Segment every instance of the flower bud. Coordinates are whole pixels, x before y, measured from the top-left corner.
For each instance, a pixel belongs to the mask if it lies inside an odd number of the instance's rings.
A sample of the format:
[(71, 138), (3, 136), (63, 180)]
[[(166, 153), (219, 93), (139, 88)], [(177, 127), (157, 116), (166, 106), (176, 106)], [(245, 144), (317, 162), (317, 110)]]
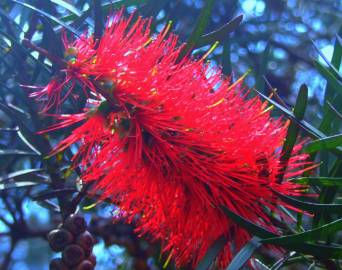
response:
[(48, 235), (47, 236), (48, 241), (52, 250), (58, 252), (62, 251), (68, 244), (72, 243), (72, 242), (74, 239), (73, 235), (67, 230), (65, 229), (56, 229), (51, 231), (50, 231)]
[(51, 261), (49, 265), (49, 270), (68, 270), (68, 268), (64, 262), (63, 262), (61, 258), (56, 258), (52, 260)]
[(87, 226), (84, 218), (81, 216), (74, 214), (72, 214), (66, 219), (64, 223), (64, 227), (74, 234), (74, 235), (78, 235), (84, 232), (85, 231)]
[(67, 246), (63, 252), (62, 253), (62, 257), (64, 262), (69, 266), (74, 266), (78, 264), (85, 258), (85, 254), (83, 249), (79, 246), (75, 244), (70, 244), (72, 245)]
[(79, 265), (72, 269), (75, 270), (92, 270), (94, 269), (94, 265), (89, 261), (87, 260), (83, 260), (85, 261), (82, 261)]
[(83, 248), (86, 254), (86, 255), (90, 255), (90, 254), (95, 243), (95, 239), (94, 238), (89, 231), (85, 231), (77, 237), (75, 243)]

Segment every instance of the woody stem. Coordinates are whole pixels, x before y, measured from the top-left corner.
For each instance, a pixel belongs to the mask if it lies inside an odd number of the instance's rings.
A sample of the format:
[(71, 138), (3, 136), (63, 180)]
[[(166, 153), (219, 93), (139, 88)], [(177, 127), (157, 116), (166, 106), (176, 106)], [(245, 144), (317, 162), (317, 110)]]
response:
[(25, 38), (24, 38), (22, 42), (23, 45), (33, 50), (38, 52), (42, 55), (49, 59), (52, 62), (57, 64), (61, 67), (63, 67), (63, 68), (67, 66), (67, 62), (61, 58), (51, 55), (51, 53), (43, 48), (39, 47), (32, 43), (29, 39)]

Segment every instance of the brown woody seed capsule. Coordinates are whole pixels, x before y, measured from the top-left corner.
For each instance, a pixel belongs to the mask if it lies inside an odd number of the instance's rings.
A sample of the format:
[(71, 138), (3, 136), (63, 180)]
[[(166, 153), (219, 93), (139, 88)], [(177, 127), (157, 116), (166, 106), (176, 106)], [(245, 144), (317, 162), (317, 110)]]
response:
[(68, 268), (64, 262), (63, 262), (61, 258), (56, 258), (52, 260), (51, 261), (49, 266), (49, 270), (68, 270)]
[(50, 231), (48, 235), (47, 236), (48, 241), (52, 250), (58, 252), (62, 251), (68, 244), (72, 243), (72, 242), (74, 239), (73, 235), (67, 230), (65, 229), (56, 229), (51, 231)]
[(63, 252), (62, 253), (62, 257), (64, 262), (69, 266), (74, 266), (78, 264), (85, 258), (85, 254), (83, 249), (79, 246), (75, 244), (70, 244), (72, 245), (67, 246)]
[(74, 235), (78, 235), (86, 230), (86, 226), (87, 226), (84, 218), (81, 216), (74, 214), (72, 214), (66, 219), (64, 223), (64, 227), (74, 234)]
[(94, 238), (90, 233), (89, 231), (85, 231), (85, 232), (81, 234), (77, 237), (75, 243), (76, 241), (76, 245), (77, 244), (83, 248), (86, 253), (86, 255), (90, 255), (93, 247), (95, 243), (95, 239)]
[(72, 269), (75, 270), (92, 270), (94, 269), (94, 265), (89, 261), (87, 260), (83, 260), (85, 261), (82, 261), (79, 265)]
[(92, 254), (86, 259), (89, 261), (95, 266), (97, 262), (96, 257), (94, 254)]

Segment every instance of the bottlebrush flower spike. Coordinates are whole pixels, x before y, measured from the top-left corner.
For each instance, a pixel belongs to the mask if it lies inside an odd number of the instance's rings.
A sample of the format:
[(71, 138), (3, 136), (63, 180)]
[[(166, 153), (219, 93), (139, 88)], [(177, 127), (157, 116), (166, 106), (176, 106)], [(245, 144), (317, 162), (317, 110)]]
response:
[(226, 216), (220, 208), (224, 206), (251, 221), (275, 233), (281, 234), (268, 216), (270, 212), (284, 216), (277, 206), (286, 204), (280, 201), (272, 190), (288, 195), (300, 195), (304, 187), (285, 180), (303, 172), (307, 156), (299, 153), (302, 145), (297, 146), (287, 165), (283, 183), (278, 182), (278, 175), (285, 167), (280, 161), (280, 150), (285, 139), (287, 126), (281, 119), (273, 119), (259, 98), (246, 99), (246, 92), (241, 89), (240, 84), (233, 84), (221, 74), (221, 70), (205, 64), (203, 59), (197, 60), (187, 58), (177, 61), (181, 48), (177, 46), (177, 36), (168, 33), (168, 27), (157, 36), (151, 35), (149, 28), (150, 20), (139, 19), (133, 23), (133, 16), (125, 20), (121, 12), (108, 20), (105, 32), (96, 49), (90, 40), (83, 37), (68, 47), (82, 48), (82, 54), (74, 54), (74, 59), (66, 70), (66, 78), (75, 78), (82, 84), (84, 91), (97, 93), (102, 104), (83, 114), (75, 116), (63, 116), (61, 124), (51, 128), (63, 127), (83, 119), (84, 123), (58, 145), (54, 152), (62, 150), (74, 143), (79, 142), (79, 149), (74, 158), (75, 165), (81, 165), (83, 182), (96, 182), (95, 189), (118, 205), (129, 222), (136, 222), (138, 232), (162, 243), (164, 252), (169, 252), (177, 265), (196, 265), (216, 239), (223, 235), (229, 240), (218, 258), (218, 266), (225, 267), (233, 256), (251, 236)]

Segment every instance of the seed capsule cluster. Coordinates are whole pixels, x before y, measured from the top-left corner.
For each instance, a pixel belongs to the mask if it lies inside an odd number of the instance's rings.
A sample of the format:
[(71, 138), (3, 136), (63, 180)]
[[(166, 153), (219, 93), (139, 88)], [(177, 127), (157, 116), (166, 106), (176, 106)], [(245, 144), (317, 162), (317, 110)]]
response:
[(56, 258), (51, 261), (49, 269), (52, 270), (91, 270), (95, 269), (96, 261), (96, 257), (92, 253), (93, 247), (95, 243), (95, 239), (87, 229), (87, 225), (85, 219), (79, 215), (73, 214), (66, 218), (65, 220), (57, 229), (50, 231), (47, 237), (51, 248), (53, 251), (62, 253), (61, 258)]

